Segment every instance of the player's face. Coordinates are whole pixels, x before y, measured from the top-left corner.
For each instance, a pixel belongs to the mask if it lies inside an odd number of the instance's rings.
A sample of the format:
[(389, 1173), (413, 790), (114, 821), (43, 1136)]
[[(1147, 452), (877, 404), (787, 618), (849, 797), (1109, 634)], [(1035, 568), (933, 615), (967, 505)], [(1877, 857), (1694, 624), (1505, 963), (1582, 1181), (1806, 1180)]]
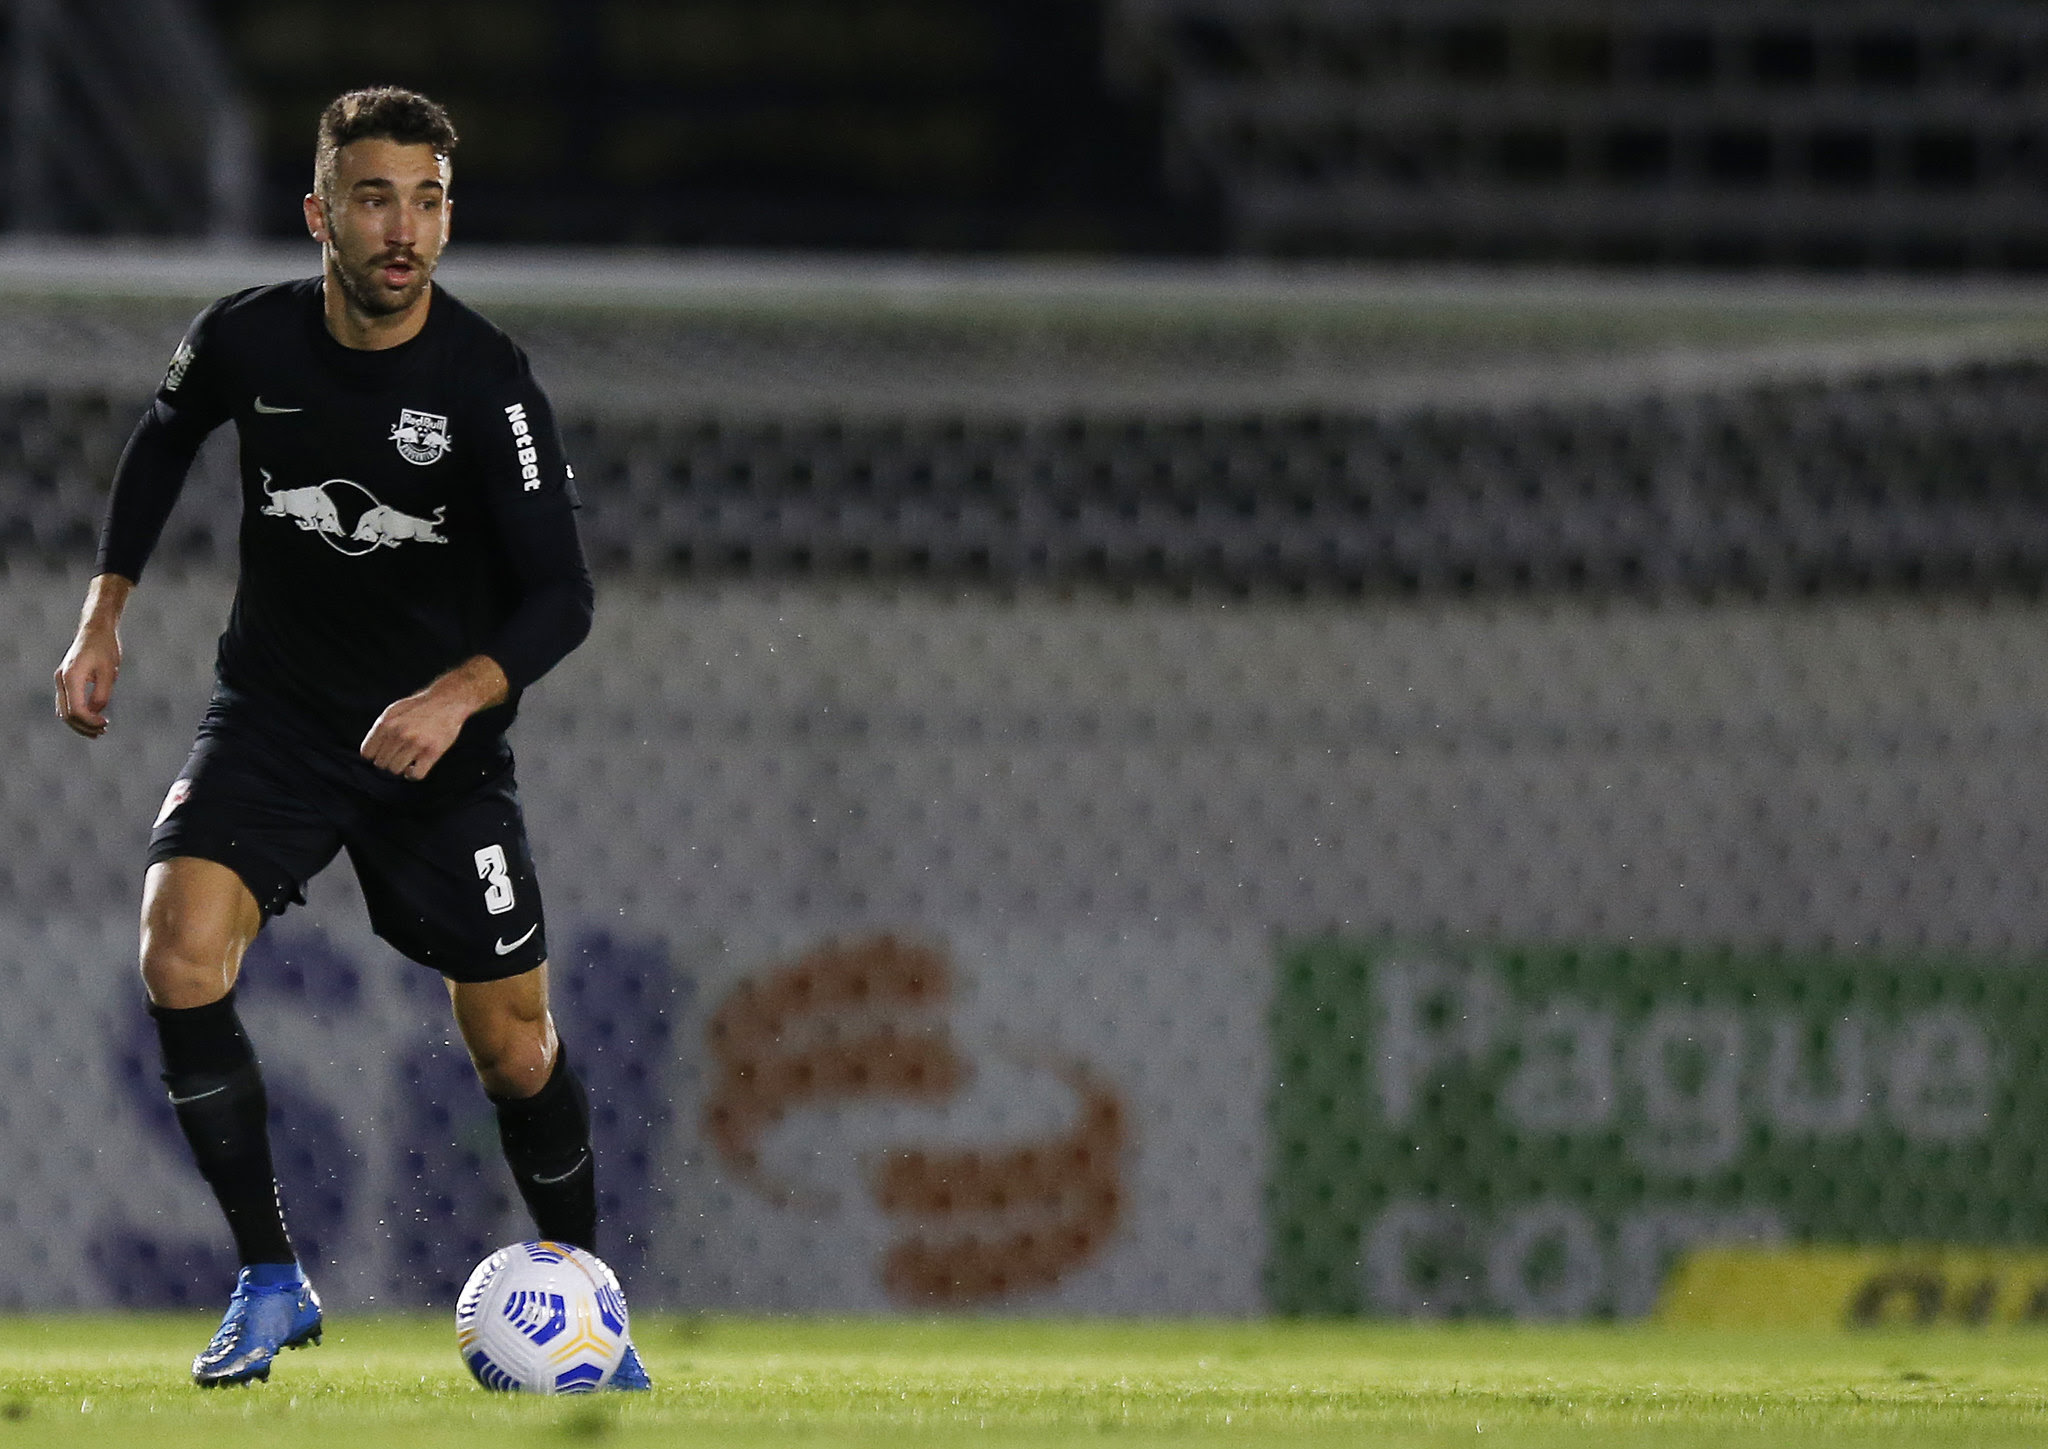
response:
[(331, 268), (349, 303), (364, 316), (381, 317), (404, 313), (420, 301), (448, 238), (450, 164), (428, 144), (407, 145), (384, 139), (364, 139), (343, 147), (337, 152), (334, 184), (328, 197), (307, 197), (308, 226), (325, 245)]

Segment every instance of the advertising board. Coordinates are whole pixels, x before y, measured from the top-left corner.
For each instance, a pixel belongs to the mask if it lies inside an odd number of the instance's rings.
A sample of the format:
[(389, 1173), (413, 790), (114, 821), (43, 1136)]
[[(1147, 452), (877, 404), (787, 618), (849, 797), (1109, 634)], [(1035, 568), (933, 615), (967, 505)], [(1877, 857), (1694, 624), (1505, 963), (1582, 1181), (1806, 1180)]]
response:
[(1283, 948), (1274, 1000), (1273, 1175), (1269, 1293), (1283, 1311), (1560, 1318), (1648, 1313), (1664, 1274), (1681, 1249), (1708, 1242), (2048, 1244), (2048, 1207), (2038, 1154), (2048, 1109), (2040, 1065), (2048, 1051), (2048, 994), (2029, 970), (1996, 965), (1610, 945), (1473, 946), (1319, 939)]

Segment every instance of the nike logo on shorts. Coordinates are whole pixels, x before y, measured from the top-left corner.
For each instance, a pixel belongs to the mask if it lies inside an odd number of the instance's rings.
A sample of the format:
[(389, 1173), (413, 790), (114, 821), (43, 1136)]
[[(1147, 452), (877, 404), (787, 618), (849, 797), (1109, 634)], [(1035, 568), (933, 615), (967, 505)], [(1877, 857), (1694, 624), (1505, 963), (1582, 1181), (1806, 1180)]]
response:
[(302, 412), (304, 407), (280, 406), (267, 405), (259, 395), (254, 402), (254, 411), (260, 414), (285, 414)]
[(501, 956), (507, 955), (522, 945), (534, 935), (538, 928), (537, 921), (528, 931), (509, 943), (500, 939), (495, 942), (496, 953)]

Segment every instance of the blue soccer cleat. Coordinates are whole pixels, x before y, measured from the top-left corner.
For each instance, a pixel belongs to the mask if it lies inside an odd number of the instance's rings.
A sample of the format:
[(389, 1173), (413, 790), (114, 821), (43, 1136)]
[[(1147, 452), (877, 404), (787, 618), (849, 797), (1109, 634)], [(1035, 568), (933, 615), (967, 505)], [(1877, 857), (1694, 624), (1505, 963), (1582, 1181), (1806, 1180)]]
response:
[(322, 1331), (322, 1310), (318, 1296), (297, 1263), (247, 1265), (240, 1272), (225, 1315), (213, 1339), (192, 1364), (193, 1381), (203, 1388), (268, 1379), (273, 1360), (280, 1349), (320, 1343)]
[(608, 1388), (624, 1391), (651, 1391), (651, 1381), (634, 1346), (629, 1343), (622, 1359), (608, 1384)]

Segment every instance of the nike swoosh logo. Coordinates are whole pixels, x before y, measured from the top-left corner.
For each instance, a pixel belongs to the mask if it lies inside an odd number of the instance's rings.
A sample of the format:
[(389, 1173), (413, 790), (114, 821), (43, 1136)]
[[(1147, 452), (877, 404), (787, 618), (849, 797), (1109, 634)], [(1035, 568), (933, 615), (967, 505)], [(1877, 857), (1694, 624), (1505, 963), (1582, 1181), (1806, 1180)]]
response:
[(222, 1085), (202, 1092), (182, 1097), (172, 1095), (169, 1100), (174, 1107), (186, 1105), (220, 1094), (228, 1090), (228, 1085)]
[(275, 406), (266, 404), (260, 396), (255, 399), (254, 406), (254, 411), (260, 414), (285, 414), (303, 412), (303, 407)]
[(537, 921), (528, 931), (510, 943), (506, 943), (501, 939), (495, 942), (496, 953), (502, 956), (510, 954), (534, 935), (538, 928)]
[(587, 1151), (580, 1156), (572, 1167), (559, 1175), (548, 1177), (534, 1176), (529, 1180), (537, 1185), (552, 1186), (565, 1181), (582, 1169), (590, 1156)]

